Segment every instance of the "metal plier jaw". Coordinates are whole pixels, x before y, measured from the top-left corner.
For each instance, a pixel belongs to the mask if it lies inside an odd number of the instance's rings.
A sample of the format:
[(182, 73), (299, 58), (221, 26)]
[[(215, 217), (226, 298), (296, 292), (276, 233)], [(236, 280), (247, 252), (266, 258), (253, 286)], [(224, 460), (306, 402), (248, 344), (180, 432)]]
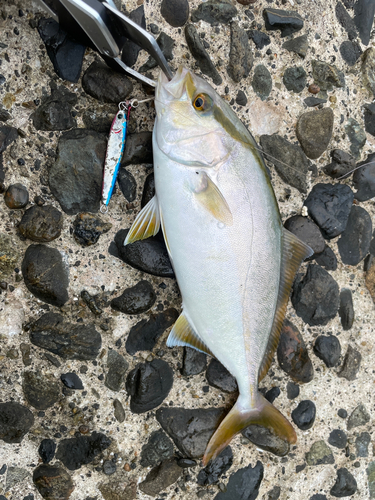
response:
[(52, 16), (55, 21), (59, 22), (62, 28), (99, 52), (102, 57), (113, 67), (155, 88), (156, 82), (139, 73), (126, 65), (121, 59), (122, 47), (127, 39), (132, 41), (148, 52), (156, 61), (170, 81), (174, 76), (161, 50), (153, 36), (119, 11), (112, 0), (106, 0), (102, 2), (98, 0), (35, 0), (39, 5)]

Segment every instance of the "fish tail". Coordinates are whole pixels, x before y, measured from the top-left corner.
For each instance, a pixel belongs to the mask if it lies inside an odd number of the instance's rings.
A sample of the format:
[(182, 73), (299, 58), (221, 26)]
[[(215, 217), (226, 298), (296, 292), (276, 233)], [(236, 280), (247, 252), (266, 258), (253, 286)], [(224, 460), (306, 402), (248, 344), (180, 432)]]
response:
[(289, 421), (270, 403), (259, 393), (257, 393), (255, 406), (249, 408), (242, 404), (241, 395), (231, 410), (221, 423), (211, 438), (208, 444), (203, 457), (203, 465), (205, 466), (212, 459), (216, 458), (220, 453), (230, 442), (234, 436), (251, 424), (256, 424), (271, 429), (278, 436), (282, 439), (292, 444), (296, 442), (297, 439), (295, 431)]

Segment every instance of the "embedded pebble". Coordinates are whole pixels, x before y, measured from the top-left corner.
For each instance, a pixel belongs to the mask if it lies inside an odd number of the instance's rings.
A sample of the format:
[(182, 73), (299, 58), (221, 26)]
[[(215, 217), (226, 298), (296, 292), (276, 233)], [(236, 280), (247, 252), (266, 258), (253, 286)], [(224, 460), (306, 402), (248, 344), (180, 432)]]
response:
[(357, 483), (353, 475), (345, 468), (341, 468), (337, 470), (337, 476), (336, 481), (330, 491), (330, 495), (337, 497), (352, 496), (357, 490)]
[[(185, 26), (185, 34), (186, 42), (188, 46), (193, 57), (195, 58), (202, 73), (211, 78), (215, 85), (220, 85), (222, 82), (222, 78), (216, 69), (209, 55), (205, 49), (203, 44), (194, 25), (193, 24), (189, 24)], [(209, 4), (209, 2), (206, 2), (200, 5), (205, 5)], [(229, 3), (230, 7), (234, 9), (234, 7)]]
[(325, 325), (336, 316), (339, 306), (339, 291), (338, 284), (330, 274), (318, 265), (313, 264), (309, 264), (305, 276), (298, 275), (293, 285), (292, 298), (292, 303), (296, 311), (297, 315), (310, 325)]
[(313, 366), (309, 357), (304, 340), (298, 330), (289, 320), (285, 319), (283, 325), (277, 350), (277, 357), (280, 367), (287, 373), (288, 373), (295, 382), (305, 383), (309, 382), (313, 379), (314, 373)]
[(340, 293), (340, 299), (339, 314), (342, 326), (345, 331), (351, 329), (353, 324), (355, 315), (354, 314), (352, 295), (351, 289), (343, 289)]
[(344, 41), (340, 46), (340, 53), (344, 61), (350, 66), (354, 66), (362, 54), (362, 51), (360, 46), (357, 42), (348, 40), (350, 41)]
[(111, 307), (116, 310), (128, 314), (139, 314), (146, 311), (152, 307), (156, 300), (156, 295), (150, 282), (146, 280), (142, 280), (132, 287), (126, 289), (121, 296), (114, 298), (111, 302)]
[(349, 40), (353, 40), (358, 37), (358, 33), (354, 21), (342, 3), (338, 1), (335, 8), (335, 13), (337, 18), (339, 22), (348, 34)]
[(181, 373), (183, 376), (187, 376), (196, 375), (202, 372), (206, 369), (207, 365), (207, 355), (204, 353), (192, 348), (188, 347), (184, 347), (183, 362)]
[(299, 215), (295, 215), (287, 219), (284, 224), (284, 227), (312, 248), (315, 254), (319, 254), (324, 251), (325, 247), (325, 242), (322, 235), (320, 230), (316, 224), (310, 219)]
[(336, 336), (332, 335), (327, 336), (321, 335), (316, 339), (313, 349), (316, 356), (323, 360), (323, 361), (328, 368), (336, 366), (339, 362), (341, 354), (341, 346), (339, 340)]
[(272, 78), (270, 73), (266, 66), (259, 64), (254, 69), (253, 78), (251, 84), (255, 93), (264, 101), (269, 95), (272, 89)]
[(120, 423), (124, 422), (125, 418), (125, 411), (121, 403), (118, 399), (114, 399), (113, 403), (114, 409), (114, 415), (117, 421)]
[(72, 479), (65, 469), (59, 466), (55, 465), (41, 464), (33, 471), (33, 481), (40, 495), (47, 500), (53, 500), (57, 499), (62, 500), (68, 500), (75, 487)]
[(22, 273), (26, 286), (31, 293), (41, 300), (49, 304), (61, 307), (68, 299), (69, 272), (63, 261), (61, 253), (56, 249), (40, 244), (34, 244), (27, 247), (22, 264)]
[(125, 375), (128, 369), (129, 365), (125, 358), (123, 356), (113, 349), (110, 349), (108, 353), (107, 360), (107, 371), (105, 379), (105, 385), (110, 389), (117, 392), (124, 388), (125, 382)]
[(54, 207), (50, 205), (39, 206), (35, 205), (27, 210), (26, 210), (18, 226), (19, 233), (24, 237), (41, 243), (44, 242), (49, 242), (59, 237), (63, 227), (63, 220), (62, 213)]
[(265, 33), (261, 31), (255, 30), (249, 30), (247, 33), (249, 38), (253, 41), (257, 49), (261, 50), (263, 48), (271, 43), (271, 40), (269, 36)]
[(255, 499), (258, 495), (259, 490), (263, 477), (264, 469), (263, 464), (259, 460), (254, 467), (250, 465), (232, 474), (228, 482), (226, 492), (220, 492), (215, 496), (214, 500), (224, 500), (241, 499), (248, 500)]
[(297, 121), (296, 132), (297, 137), (307, 157), (313, 159), (319, 158), (327, 148), (332, 135), (334, 120), (334, 115), (331, 108), (325, 108), (318, 110), (310, 111), (302, 114)]
[(287, 386), (287, 398), (291, 400), (292, 400), (298, 397), (300, 393), (300, 389), (298, 385), (293, 383), (293, 382), (288, 381)]
[(256, 445), (256, 447), (273, 454), (279, 456), (284, 456), (288, 454), (290, 450), (290, 444), (286, 441), (276, 435), (269, 429), (265, 427), (258, 425), (250, 425), (242, 431), (242, 435), (251, 442)]
[(237, 93), (236, 98), (236, 104), (237, 104), (241, 106), (245, 106), (247, 103), (247, 98), (245, 93), (241, 90), (240, 89)]
[(339, 429), (334, 429), (330, 434), (328, 439), (328, 443), (333, 446), (339, 449), (343, 449), (346, 447), (347, 443), (347, 436), (345, 432)]
[(365, 130), (373, 136), (375, 136), (375, 104), (371, 103), (367, 103), (363, 105), (364, 113), (364, 118)]
[(277, 9), (270, 8), (266, 8), (263, 12), (263, 16), (265, 20), (265, 26), (267, 30), (281, 30), (281, 37), (289, 36), (290, 35), (301, 30), (303, 28), (304, 24), (302, 17), (298, 13), (294, 11), (288, 11)]
[(368, 45), (370, 40), (371, 31), (373, 23), (375, 11), (375, 4), (370, 0), (360, 0), (354, 4), (354, 22), (358, 30), (359, 34), (361, 40), (364, 45)]
[(0, 253), (1, 257), (0, 262), (0, 271), (2, 279), (6, 278), (13, 273), (19, 259), (20, 253), (17, 247), (18, 247), (15, 241), (11, 236), (6, 234), (0, 233)]
[(117, 178), (117, 182), (120, 189), (125, 198), (129, 202), (133, 202), (136, 198), (137, 188), (137, 184), (135, 179), (133, 175), (125, 168), (120, 168), (118, 172)]
[(72, 372), (69, 373), (61, 374), (60, 378), (64, 385), (69, 388), (72, 389), (78, 390), (82, 390), (84, 389), (83, 384), (81, 380), (78, 376), (78, 375)]
[(18, 137), (19, 135), (17, 130), (15, 127), (11, 127), (6, 125), (0, 125), (0, 154), (4, 152)]
[(160, 463), (149, 472), (144, 480), (139, 485), (139, 489), (146, 494), (154, 497), (178, 480), (182, 473), (182, 469), (178, 466), (175, 458), (170, 458)]
[(366, 408), (363, 404), (359, 404), (353, 411), (350, 415), (347, 422), (347, 429), (350, 430), (354, 428), (362, 426), (368, 423), (369, 422), (371, 417)]
[(356, 166), (357, 170), (354, 172), (353, 179), (353, 184), (357, 191), (354, 196), (359, 201), (363, 202), (375, 197), (375, 153), (371, 153), (363, 162), (359, 162)]
[(331, 239), (342, 233), (346, 228), (352, 206), (354, 195), (350, 187), (344, 184), (328, 184), (318, 183), (313, 188), (303, 204), (308, 208), (308, 212), (310, 216), (320, 228), (325, 239)]
[(73, 106), (77, 104), (78, 99), (76, 94), (69, 91), (63, 86), (59, 87), (55, 86), (51, 88), (51, 95), (43, 99), (41, 104), (31, 116), (34, 126), (37, 130), (52, 131), (59, 130), (57, 131), (67, 130), (77, 126), (76, 119), (72, 117)]
[(143, 208), (155, 195), (155, 183), (154, 174), (153, 172), (149, 174), (148, 174), (145, 181), (142, 194), (141, 207)]
[(328, 175), (334, 179), (344, 177), (348, 174), (349, 175), (351, 171), (355, 169), (356, 165), (355, 159), (351, 155), (344, 151), (339, 149), (334, 149), (329, 153), (332, 159), (331, 163), (324, 167), (323, 171)]
[(146, 444), (142, 448), (140, 455), (140, 463), (142, 467), (154, 466), (158, 464), (163, 460), (168, 459), (172, 456), (174, 452), (174, 448), (173, 443), (170, 438), (166, 435), (164, 431), (160, 430), (153, 432), (150, 436)]
[(189, 14), (189, 4), (187, 0), (162, 0), (161, 5), (161, 13), (164, 18), (171, 26), (176, 27), (181, 27), (187, 22)]
[(98, 242), (100, 235), (108, 232), (112, 228), (112, 224), (103, 222), (100, 218), (90, 213), (79, 213), (75, 219), (73, 223), (73, 236), (76, 242), (85, 247), (93, 245)]
[(44, 410), (54, 405), (59, 399), (61, 395), (61, 390), (60, 385), (54, 377), (50, 375), (45, 375), (39, 371), (34, 372), (28, 371), (23, 373), (22, 387), (25, 398), (30, 405), (39, 410)]
[(39, 449), (38, 447), (38, 452), (44, 464), (49, 463), (54, 457), (56, 449), (56, 442), (51, 439), (43, 439), (40, 444)]
[(195, 23), (202, 20), (212, 25), (218, 23), (226, 24), (230, 22), (233, 17), (237, 14), (237, 9), (230, 1), (226, 0), (208, 0), (202, 3), (192, 12), (191, 16), (191, 20)]
[(22, 209), (28, 204), (29, 200), (29, 194), (26, 187), (20, 183), (16, 183), (9, 186), (4, 195), (4, 200), (7, 207), (11, 209)]
[(368, 481), (369, 490), (370, 498), (375, 498), (375, 461), (371, 461), (373, 462), (370, 462), (366, 470)]
[(370, 93), (372, 93), (375, 97), (375, 48), (371, 47), (364, 52), (362, 59), (362, 66), (361, 64), (362, 79), (363, 83)]
[(308, 40), (308, 36), (306, 35), (301, 35), (285, 42), (282, 45), (282, 47), (290, 52), (293, 52), (299, 55), (300, 57), (305, 58), (309, 47)]
[(209, 364), (206, 372), (206, 376), (207, 380), (210, 385), (219, 389), (226, 393), (230, 393), (234, 392), (238, 390), (236, 379), (229, 372), (218, 360), (214, 358)]
[(362, 357), (361, 353), (356, 349), (349, 345), (345, 356), (342, 368), (338, 375), (340, 377), (346, 378), (347, 380), (352, 381), (357, 378), (357, 374), (360, 368)]
[(315, 420), (316, 414), (316, 406), (312, 401), (308, 400), (304, 400), (299, 403), (297, 407), (293, 410), (291, 415), (294, 423), (296, 424), (298, 428), (304, 431), (310, 429), (313, 425)]
[(366, 142), (366, 136), (365, 132), (359, 123), (353, 118), (349, 118), (346, 126), (345, 127), (345, 131), (351, 144), (350, 149), (351, 154), (357, 159), (359, 159), (361, 152), (361, 150), (364, 146)]
[(124, 75), (108, 67), (104, 62), (97, 60), (90, 65), (85, 72), (82, 78), (82, 86), (85, 92), (96, 99), (104, 102), (117, 104), (122, 101), (125, 101), (132, 91), (133, 87), (131, 80)]
[(299, 93), (303, 91), (306, 85), (307, 78), (306, 77), (306, 73), (302, 66), (294, 66), (293, 67), (287, 68), (284, 73), (283, 78), (283, 82), (288, 91), (292, 91), (296, 93)]
[(324, 251), (319, 254), (315, 255), (315, 262), (319, 265), (325, 269), (329, 271), (335, 271), (337, 268), (337, 259), (335, 254), (329, 246), (325, 246)]
[(147, 164), (153, 164), (152, 139), (152, 132), (147, 131), (143, 131), (138, 133), (129, 134), (126, 139), (126, 143), (121, 161), (121, 165), (120, 172), (123, 167), (130, 165)]
[(308, 465), (313, 465), (313, 466), (325, 464), (331, 464), (335, 463), (335, 460), (331, 450), (327, 445), (323, 439), (312, 444), (311, 448), (306, 454), (306, 461)]
[(353, 205), (351, 209), (346, 227), (337, 244), (341, 258), (344, 264), (355, 266), (366, 256), (369, 251), (372, 234), (372, 222), (369, 213), (363, 208), (359, 206)]
[(71, 471), (79, 469), (83, 465), (89, 464), (94, 461), (95, 457), (108, 448), (111, 443), (111, 439), (104, 434), (99, 432), (94, 432), (89, 436), (80, 435), (73, 438), (64, 439), (60, 441), (56, 454), (56, 459), (59, 460)]
[[(132, 67), (136, 63), (141, 47), (130, 39), (125, 39), (122, 46), (121, 57), (122, 60), (127, 66)], [(144, 6), (142, 3), (141, 5), (133, 10), (128, 14), (129, 19), (134, 23), (141, 27), (141, 28), (146, 29), (146, 24)], [(118, 99), (118, 101), (122, 101), (124, 99)]]
[(227, 70), (230, 77), (237, 83), (248, 76), (253, 64), (253, 57), (249, 45), (248, 37), (245, 31), (240, 28), (237, 22), (231, 22), (230, 25), (231, 33), (231, 37), (229, 59), (229, 64)]
[(0, 439), (7, 443), (21, 443), (23, 439), (33, 425), (34, 423), (34, 417), (30, 409), (25, 406), (13, 401), (0, 402)]
[(197, 480), (198, 485), (203, 486), (208, 486), (219, 482), (219, 478), (229, 470), (232, 465), (233, 461), (233, 455), (231, 447), (227, 446), (215, 459), (211, 460), (207, 466), (201, 470), (198, 475)]
[(326, 63), (327, 62), (316, 60), (311, 61), (312, 69), (312, 73), (314, 80), (315, 84), (319, 86), (321, 90), (327, 91), (332, 91), (334, 87), (341, 88), (345, 86), (345, 79), (344, 75), (335, 65)]
[(130, 410), (134, 413), (143, 413), (159, 406), (169, 394), (173, 384), (173, 371), (167, 362), (159, 359), (154, 359), (150, 362), (142, 363), (137, 365), (128, 375), (126, 381), (126, 390), (130, 397)]
[(371, 442), (371, 437), (369, 433), (367, 432), (363, 432), (356, 438), (355, 443), (357, 457), (368, 457), (369, 454), (368, 449), (369, 445)]

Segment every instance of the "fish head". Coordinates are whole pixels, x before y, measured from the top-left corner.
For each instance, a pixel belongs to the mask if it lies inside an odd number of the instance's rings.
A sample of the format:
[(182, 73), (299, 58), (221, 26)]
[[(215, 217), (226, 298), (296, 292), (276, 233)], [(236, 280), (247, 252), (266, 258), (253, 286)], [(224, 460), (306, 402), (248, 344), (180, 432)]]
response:
[(223, 163), (230, 155), (236, 142), (251, 143), (251, 137), (247, 130), (224, 100), (215, 91), (210, 84), (187, 69), (181, 66), (171, 81), (161, 72), (157, 84), (155, 98), (155, 105), (157, 116), (154, 131), (154, 138), (159, 149), (171, 159), (186, 166), (192, 166), (215, 167)]

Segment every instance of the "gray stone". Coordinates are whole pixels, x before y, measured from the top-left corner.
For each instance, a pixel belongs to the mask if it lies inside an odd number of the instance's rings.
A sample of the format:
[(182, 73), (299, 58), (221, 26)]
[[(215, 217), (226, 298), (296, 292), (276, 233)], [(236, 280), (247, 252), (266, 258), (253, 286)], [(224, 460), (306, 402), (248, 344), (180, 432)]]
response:
[(351, 329), (353, 324), (355, 315), (354, 314), (353, 302), (352, 297), (352, 293), (350, 289), (343, 289), (340, 293), (340, 301), (339, 314), (342, 326), (345, 331)]
[(362, 51), (360, 46), (357, 42), (353, 41), (344, 41), (340, 46), (340, 53), (345, 62), (350, 66), (354, 66), (362, 54)]
[(184, 347), (183, 364), (181, 371), (182, 376), (187, 376), (196, 375), (200, 373), (206, 369), (207, 363), (207, 358), (206, 354), (195, 349), (188, 347)]
[[(161, 32), (156, 40), (159, 46), (167, 61), (173, 60), (173, 48), (175, 44), (174, 40), (164, 32)], [(139, 70), (142, 73), (150, 70), (158, 66), (157, 62), (151, 55), (146, 62), (146, 63), (141, 66)]]
[(370, 214), (363, 208), (357, 205), (353, 205), (350, 212), (347, 225), (338, 242), (338, 247), (343, 264), (356, 265), (363, 259), (364, 259), (369, 251), (372, 234), (372, 223)]
[(29, 478), (30, 477), (30, 473), (25, 469), (18, 467), (8, 467), (7, 473), (6, 477), (5, 492), (7, 492), (13, 488), (14, 486), (18, 485), (24, 481), (24, 480)]
[(287, 219), (284, 224), (285, 228), (296, 236), (305, 243), (310, 246), (314, 252), (314, 256), (324, 251), (326, 245), (323, 237), (319, 228), (310, 218), (299, 215), (295, 215)]
[(294, 67), (287, 68), (284, 73), (283, 77), (283, 81), (285, 86), (287, 90), (292, 91), (296, 93), (299, 93), (303, 91), (306, 85), (307, 79), (305, 70), (300, 66), (292, 66)]
[(370, 41), (371, 31), (373, 24), (374, 17), (375, 11), (375, 3), (371, 0), (358, 0), (354, 5), (354, 22), (358, 30), (359, 34), (361, 40), (364, 45), (368, 45)]
[(160, 464), (155, 467), (149, 472), (144, 481), (139, 484), (139, 489), (148, 495), (156, 497), (160, 492), (164, 490), (169, 486), (175, 483), (179, 478), (183, 472), (182, 468), (178, 466), (175, 458), (171, 458), (164, 461)]
[(231, 36), (231, 40), (228, 69), (227, 70), (230, 77), (237, 83), (248, 76), (253, 64), (253, 57), (249, 45), (248, 37), (245, 31), (240, 28), (237, 22), (230, 22)]
[(42, 464), (35, 469), (33, 473), (33, 481), (40, 495), (47, 500), (59, 499), (60, 500), (68, 500), (75, 487), (71, 478), (64, 468), (56, 465)]
[(9, 401), (9, 402), (0, 403), (0, 439), (7, 443), (20, 443), (26, 434), (27, 434), (34, 423), (34, 417), (31, 411), (26, 407), (16, 402)]
[(364, 52), (362, 59), (362, 63), (361, 67), (362, 77), (363, 83), (368, 90), (375, 98), (375, 48), (371, 47)]
[(17, 250), (18, 245), (12, 237), (4, 233), (0, 233), (0, 274), (2, 278), (6, 278), (11, 275), (14, 271), (14, 269), (17, 265), (20, 255), (18, 248)]
[(94, 432), (90, 435), (80, 435), (76, 437), (61, 440), (57, 448), (56, 459), (61, 461), (69, 470), (73, 471), (78, 469), (83, 465), (93, 462), (96, 456), (97, 456), (105, 450), (111, 445), (111, 439), (102, 433)]
[(60, 236), (63, 226), (63, 220), (62, 213), (54, 207), (50, 205), (41, 206), (35, 205), (25, 211), (25, 212), (18, 226), (19, 233), (24, 237), (41, 243), (52, 241)]
[(114, 411), (114, 415), (117, 421), (120, 423), (124, 422), (125, 418), (125, 411), (122, 404), (121, 403), (118, 399), (116, 399), (113, 401)]
[(230, 478), (227, 485), (226, 491), (218, 493), (214, 498), (214, 500), (254, 500), (257, 498), (263, 477), (264, 470), (263, 465), (259, 460), (254, 467), (250, 465), (242, 469), (237, 470)]
[(188, 21), (189, 11), (189, 4), (188, 0), (162, 0), (161, 5), (161, 13), (164, 18), (171, 26), (176, 27), (180, 27), (184, 25)]
[(362, 357), (359, 351), (355, 349), (350, 345), (349, 345), (345, 356), (342, 368), (338, 375), (340, 377), (346, 378), (347, 380), (352, 381), (357, 378), (357, 374), (360, 368)]
[(283, 43), (282, 47), (290, 52), (293, 52), (304, 58), (306, 57), (307, 51), (309, 47), (308, 40), (308, 35), (304, 35), (300, 36), (287, 41)]
[(323, 439), (314, 443), (313, 444), (310, 449), (306, 454), (306, 461), (308, 465), (314, 465), (331, 464), (335, 463), (335, 460), (331, 450), (327, 445)]
[(270, 8), (263, 9), (263, 16), (265, 20), (265, 25), (267, 30), (281, 30), (281, 37), (288, 36), (302, 29), (304, 24), (302, 17), (296, 12)]
[[(222, 79), (215, 67), (209, 55), (205, 49), (196, 29), (193, 24), (188, 24), (185, 28), (185, 36), (187, 44), (192, 55), (195, 58), (202, 73), (211, 78), (215, 85), (219, 85), (222, 83)], [(208, 2), (205, 3), (201, 5), (206, 5)], [(232, 4), (229, 5), (232, 7)]]
[(363, 404), (359, 404), (353, 411), (350, 415), (347, 422), (347, 426), (348, 430), (350, 430), (354, 428), (362, 426), (369, 422), (371, 417), (366, 408)]
[(126, 76), (110, 68), (103, 62), (98, 60), (93, 62), (85, 72), (82, 78), (82, 86), (86, 93), (103, 102), (119, 104), (119, 102), (124, 101), (129, 96), (133, 89), (133, 84)]
[(140, 458), (141, 456), (140, 463), (142, 467), (154, 466), (158, 464), (162, 461), (168, 459), (172, 456), (174, 452), (174, 448), (173, 443), (169, 437), (165, 434), (163, 430), (159, 430), (153, 432), (150, 436), (147, 443), (143, 446), (141, 451)]
[(356, 26), (353, 20), (342, 3), (338, 1), (335, 8), (336, 17), (347, 33), (350, 40), (354, 40), (358, 35), (357, 31)]
[(225, 392), (230, 393), (234, 392), (238, 390), (236, 379), (229, 372), (216, 358), (211, 360), (206, 372), (206, 376), (207, 380), (210, 385), (219, 389)]
[(278, 456), (284, 456), (288, 454), (290, 450), (290, 444), (274, 434), (271, 430), (265, 427), (258, 425), (249, 425), (242, 433), (244, 437), (248, 439), (259, 448), (263, 450), (274, 454)]
[(255, 67), (253, 77), (251, 84), (254, 90), (262, 100), (265, 100), (269, 95), (272, 89), (272, 79), (271, 75), (266, 66), (260, 64)]
[(367, 201), (375, 196), (375, 153), (373, 153), (368, 155), (364, 161), (360, 162), (356, 165), (357, 170), (354, 172), (353, 179), (353, 184), (357, 191), (354, 196), (359, 201)]
[(311, 61), (312, 67), (312, 72), (315, 83), (319, 86), (321, 90), (326, 90), (330, 91), (333, 90), (333, 87), (341, 88), (345, 86), (345, 80), (344, 75), (335, 65), (331, 65), (322, 61), (316, 60)]
[(334, 485), (330, 491), (331, 495), (339, 498), (353, 495), (357, 490), (357, 483), (355, 479), (351, 473), (345, 468), (341, 468), (337, 470), (337, 476), (336, 481)]
[(202, 20), (212, 25), (218, 23), (226, 24), (230, 22), (233, 17), (237, 14), (237, 10), (231, 2), (227, 0), (208, 0), (205, 2), (203, 2), (192, 12), (191, 17), (192, 22), (197, 22)]
[(368, 479), (368, 483), (369, 493), (371, 499), (375, 498), (375, 461), (371, 461), (373, 462), (370, 462), (366, 470)]
[(304, 113), (300, 117), (297, 122), (296, 133), (298, 139), (307, 157), (312, 159), (316, 159), (323, 154), (327, 147), (331, 138), (332, 134), (334, 119), (332, 108), (324, 108), (321, 110), (316, 110)]
[(107, 360), (107, 372), (105, 380), (105, 385), (110, 389), (117, 392), (124, 388), (125, 382), (125, 375), (128, 369), (128, 363), (123, 356), (122, 356), (115, 350), (111, 349), (108, 353)]
[(72, 117), (73, 105), (77, 104), (78, 99), (76, 94), (68, 91), (69, 90), (62, 86), (60, 87), (51, 89), (51, 96), (48, 97), (42, 100), (42, 103), (31, 116), (34, 127), (38, 130), (52, 131), (55, 130), (66, 130), (77, 126), (76, 120)]
[(355, 445), (356, 449), (357, 457), (368, 457), (369, 454), (368, 451), (369, 444), (371, 443), (371, 437), (369, 433), (367, 432), (363, 432), (356, 438)]
[(59, 399), (62, 394), (61, 392), (60, 383), (51, 375), (44, 375), (39, 371), (33, 372), (29, 371), (23, 373), (23, 378), (22, 387), (25, 398), (31, 406), (39, 410), (44, 410), (54, 405)]
[(128, 314), (140, 314), (146, 311), (152, 307), (156, 300), (156, 295), (150, 282), (146, 280), (142, 280), (132, 287), (126, 289), (121, 296), (114, 298), (111, 302), (111, 307), (116, 310)]
[(357, 159), (360, 157), (361, 150), (366, 142), (366, 136), (365, 132), (358, 122), (353, 118), (349, 118), (346, 126), (345, 127), (345, 131), (348, 137), (351, 144), (350, 149), (351, 154)]

